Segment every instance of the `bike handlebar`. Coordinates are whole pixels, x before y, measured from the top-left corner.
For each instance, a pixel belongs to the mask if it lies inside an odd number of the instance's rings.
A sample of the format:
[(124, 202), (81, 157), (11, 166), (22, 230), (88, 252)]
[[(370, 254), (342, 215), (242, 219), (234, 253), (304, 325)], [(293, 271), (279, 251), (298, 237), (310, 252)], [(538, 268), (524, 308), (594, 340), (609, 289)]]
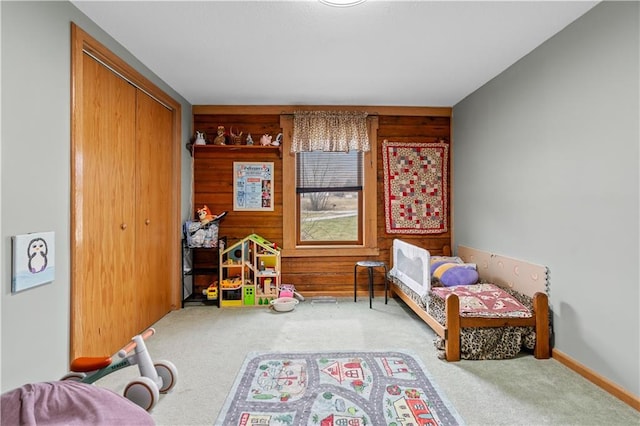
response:
[[(130, 342), (121, 349), (118, 352), (119, 357), (124, 358), (127, 354), (128, 353), (136, 347), (136, 342), (133, 338), (131, 342)], [(154, 328), (149, 328), (139, 335), (143, 340), (145, 340), (149, 337), (156, 333)]]

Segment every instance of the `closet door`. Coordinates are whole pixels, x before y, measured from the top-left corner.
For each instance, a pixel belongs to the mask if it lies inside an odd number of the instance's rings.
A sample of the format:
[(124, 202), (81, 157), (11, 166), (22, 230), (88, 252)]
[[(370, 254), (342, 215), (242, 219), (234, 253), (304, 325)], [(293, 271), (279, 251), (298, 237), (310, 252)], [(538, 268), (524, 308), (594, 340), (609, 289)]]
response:
[(132, 331), (130, 317), (136, 315), (137, 308), (133, 296), (133, 279), (135, 271), (134, 245), (135, 241), (135, 183), (136, 88), (84, 53), (82, 60), (84, 80), (80, 113), (82, 123), (80, 135), (76, 135), (74, 154), (74, 207), (72, 220), (74, 224), (72, 268), (73, 279), (71, 307), (72, 348), (71, 357), (84, 356), (104, 356), (130, 339)]
[(136, 246), (135, 251), (136, 271), (135, 296), (139, 307), (138, 312), (141, 324), (152, 324), (171, 310), (171, 294), (167, 291), (173, 284), (171, 250), (167, 249), (172, 244), (170, 236), (179, 232), (173, 223), (169, 206), (173, 205), (172, 168), (172, 114), (170, 110), (144, 92), (137, 90), (136, 172)]
[(180, 304), (180, 157), (181, 151), (180, 130), (181, 105), (80, 28), (71, 24), (72, 59), (71, 222), (71, 302), (70, 359), (82, 356), (101, 356), (113, 354), (141, 332)]

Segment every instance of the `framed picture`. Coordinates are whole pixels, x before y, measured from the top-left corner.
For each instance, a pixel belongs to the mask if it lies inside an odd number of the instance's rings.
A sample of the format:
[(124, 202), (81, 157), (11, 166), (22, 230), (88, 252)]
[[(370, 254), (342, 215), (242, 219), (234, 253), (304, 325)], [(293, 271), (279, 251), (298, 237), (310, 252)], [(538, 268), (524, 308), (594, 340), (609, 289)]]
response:
[(12, 294), (53, 281), (55, 277), (55, 245), (54, 232), (41, 232), (12, 236), (12, 254), (13, 258), (12, 269)]
[(273, 211), (273, 192), (274, 162), (234, 162), (233, 174), (234, 194), (234, 211)]

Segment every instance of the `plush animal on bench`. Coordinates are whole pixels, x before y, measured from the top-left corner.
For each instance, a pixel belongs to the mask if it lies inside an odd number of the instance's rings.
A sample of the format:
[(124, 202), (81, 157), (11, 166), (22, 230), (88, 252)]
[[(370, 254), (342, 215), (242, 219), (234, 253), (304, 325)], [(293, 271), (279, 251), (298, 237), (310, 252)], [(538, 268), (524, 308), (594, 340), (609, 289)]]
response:
[(217, 243), (217, 230), (217, 224), (222, 218), (226, 216), (227, 211), (224, 211), (218, 215), (213, 215), (207, 204), (195, 211), (199, 221), (187, 222), (186, 227), (186, 231), (188, 234), (189, 247), (214, 247)]

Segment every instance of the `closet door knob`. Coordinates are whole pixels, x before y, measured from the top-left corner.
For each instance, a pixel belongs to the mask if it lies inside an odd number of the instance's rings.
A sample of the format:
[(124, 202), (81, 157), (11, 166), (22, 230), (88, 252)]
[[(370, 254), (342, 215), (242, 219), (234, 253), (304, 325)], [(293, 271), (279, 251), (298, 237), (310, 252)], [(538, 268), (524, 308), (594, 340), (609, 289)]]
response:
[(146, 219), (145, 222), (146, 225), (149, 225), (150, 223), (150, 219)]
[(120, 227), (122, 230), (126, 230), (127, 226), (127, 224), (126, 223), (122, 223), (120, 226)]

